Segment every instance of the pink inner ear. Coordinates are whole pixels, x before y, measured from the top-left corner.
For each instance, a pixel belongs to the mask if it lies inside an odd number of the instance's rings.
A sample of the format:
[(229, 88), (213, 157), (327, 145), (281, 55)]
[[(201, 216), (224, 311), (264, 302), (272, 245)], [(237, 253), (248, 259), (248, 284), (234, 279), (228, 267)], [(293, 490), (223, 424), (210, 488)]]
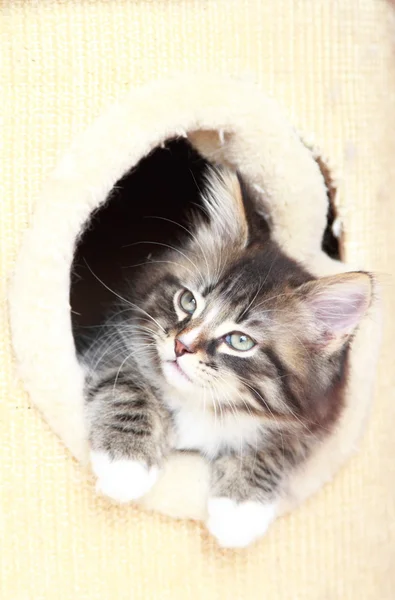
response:
[(369, 292), (364, 280), (362, 284), (357, 281), (347, 281), (335, 283), (316, 291), (308, 300), (310, 306), (318, 323), (324, 326), (326, 330), (335, 336), (347, 334), (351, 334), (358, 325), (366, 310), (369, 302)]

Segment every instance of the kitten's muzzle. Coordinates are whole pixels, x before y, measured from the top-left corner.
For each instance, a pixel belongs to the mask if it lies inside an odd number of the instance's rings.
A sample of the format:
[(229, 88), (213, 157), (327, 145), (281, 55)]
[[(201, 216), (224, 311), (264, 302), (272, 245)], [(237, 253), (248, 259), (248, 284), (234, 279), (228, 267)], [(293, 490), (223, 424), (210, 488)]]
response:
[(176, 357), (178, 358), (182, 356), (187, 353), (194, 353), (194, 350), (189, 346), (176, 337), (175, 340), (175, 349), (174, 347)]

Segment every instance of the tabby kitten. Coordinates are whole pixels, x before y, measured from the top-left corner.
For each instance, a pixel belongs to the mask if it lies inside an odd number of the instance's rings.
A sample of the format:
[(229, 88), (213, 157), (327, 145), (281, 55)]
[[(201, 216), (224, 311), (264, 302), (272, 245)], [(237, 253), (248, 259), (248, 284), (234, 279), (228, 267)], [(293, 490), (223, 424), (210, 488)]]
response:
[(86, 373), (86, 404), (92, 464), (100, 492), (120, 502), (132, 501), (144, 495), (153, 485), (168, 454), (173, 450), (198, 450), (210, 464), (211, 479), (207, 527), (223, 547), (245, 546), (263, 534), (276, 515), (280, 497), (287, 492), (288, 476), (305, 461), (315, 447), (334, 426), (342, 407), (342, 387), (346, 375), (348, 350), (353, 335), (371, 300), (371, 278), (367, 273), (357, 272), (317, 279), (283, 253), (273, 240), (238, 177), (228, 170), (209, 170), (204, 198), (205, 216), (194, 216), (192, 231), (184, 244), (146, 266), (142, 275), (124, 295), (123, 307), (112, 317), (83, 357)]

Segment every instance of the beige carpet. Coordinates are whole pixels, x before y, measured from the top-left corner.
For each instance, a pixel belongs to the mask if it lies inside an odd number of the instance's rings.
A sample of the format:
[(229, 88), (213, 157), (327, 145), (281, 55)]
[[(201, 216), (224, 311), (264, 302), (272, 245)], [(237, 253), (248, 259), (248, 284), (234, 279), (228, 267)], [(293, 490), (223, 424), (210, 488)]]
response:
[(4, 299), (5, 285), (42, 183), (73, 136), (132, 84), (177, 71), (233, 74), (257, 81), (276, 96), (298, 128), (311, 136), (337, 168), (339, 210), (345, 227), (345, 257), (383, 275), (386, 321), (377, 392), (371, 421), (359, 453), (334, 481), (293, 515), (277, 522), (266, 538), (247, 551), (219, 551), (200, 526), (130, 509), (117, 509), (97, 497), (81, 471), (30, 404), (13, 372), (6, 310), (1, 310), (0, 370), (0, 598), (6, 600), (230, 599), (265, 600), (389, 600), (395, 598), (395, 400), (394, 337), (395, 290), (392, 275), (395, 264), (395, 64), (395, 20), (384, 0), (74, 0), (2, 0), (1, 25), (2, 36), (1, 101), (4, 112), (0, 211), (1, 294)]

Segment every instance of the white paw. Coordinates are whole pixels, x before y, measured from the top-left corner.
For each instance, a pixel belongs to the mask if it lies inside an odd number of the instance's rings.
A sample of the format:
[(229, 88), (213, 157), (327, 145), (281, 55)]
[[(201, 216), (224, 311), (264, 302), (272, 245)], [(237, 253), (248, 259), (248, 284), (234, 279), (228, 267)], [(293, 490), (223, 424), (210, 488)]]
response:
[(263, 504), (253, 501), (249, 501), (238, 503), (228, 498), (222, 497), (208, 499), (208, 511), (209, 517), (207, 523), (207, 527), (210, 532), (217, 540), (220, 546), (227, 548), (246, 547), (265, 533), (271, 523), (275, 519), (276, 513), (276, 508), (274, 504)]
[(156, 481), (158, 474), (158, 470), (156, 467), (148, 468), (141, 462), (127, 459), (112, 460), (108, 454), (104, 452), (91, 452), (91, 463), (94, 474), (97, 476), (97, 484), (96, 488), (98, 492), (120, 503), (126, 503), (137, 499), (145, 495), (150, 489)]

